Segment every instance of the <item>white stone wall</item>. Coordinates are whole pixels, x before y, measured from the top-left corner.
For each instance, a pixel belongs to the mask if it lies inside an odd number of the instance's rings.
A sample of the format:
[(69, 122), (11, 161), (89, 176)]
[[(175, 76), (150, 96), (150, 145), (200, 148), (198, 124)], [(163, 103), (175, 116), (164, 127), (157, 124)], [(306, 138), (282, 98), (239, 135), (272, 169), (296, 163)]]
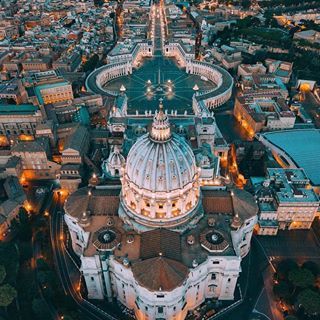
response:
[(74, 218), (67, 214), (65, 214), (64, 217), (66, 223), (71, 237), (73, 250), (80, 256), (83, 252), (86, 247), (87, 247), (90, 234), (89, 232), (85, 232), (82, 227), (78, 224), (78, 219)]
[(234, 292), (239, 274), (241, 270), (240, 264), (241, 258), (236, 256), (218, 257), (210, 256), (208, 260), (196, 267), (191, 269), (187, 279), (182, 286), (175, 289), (169, 292), (161, 291), (152, 292), (140, 286), (134, 279), (131, 269), (111, 258), (110, 263), (111, 280), (114, 293), (121, 302), (129, 308), (134, 310), (139, 319), (148, 319), (150, 320), (162, 317), (166, 319), (184, 319), (188, 310), (194, 309), (202, 303), (208, 298), (216, 298), (222, 300), (232, 300), (234, 297)]
[(237, 230), (231, 231), (231, 235), (233, 243), (233, 246), (236, 252), (236, 254), (243, 258), (247, 255), (250, 249), (253, 230), (254, 227), (257, 222), (257, 216), (254, 216), (250, 218), (243, 221), (242, 226)]
[[(240, 262), (242, 258), (235, 256), (210, 256), (206, 261), (195, 268), (190, 269), (190, 273), (183, 285), (169, 292), (163, 291), (151, 291), (139, 285), (134, 278), (130, 267), (125, 266), (111, 255), (109, 261), (104, 263), (109, 264), (109, 274), (111, 282), (106, 284), (106, 273), (103, 275), (100, 257), (97, 255), (93, 257), (81, 257), (82, 267), (81, 267), (86, 283), (90, 299), (104, 299), (107, 294), (107, 289), (110, 284), (114, 295), (120, 302), (130, 309), (133, 309), (138, 319), (151, 319), (162, 317), (166, 319), (184, 319), (188, 311), (194, 309), (204, 302), (208, 298), (216, 298), (220, 300), (232, 300), (234, 297), (234, 292), (239, 274), (241, 270)], [(104, 270), (108, 269), (104, 266)]]

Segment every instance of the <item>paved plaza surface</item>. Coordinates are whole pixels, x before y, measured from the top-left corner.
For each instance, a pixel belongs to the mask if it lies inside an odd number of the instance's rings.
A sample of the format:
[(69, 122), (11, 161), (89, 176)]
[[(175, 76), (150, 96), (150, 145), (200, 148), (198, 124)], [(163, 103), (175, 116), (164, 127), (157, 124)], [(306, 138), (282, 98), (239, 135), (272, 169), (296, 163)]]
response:
[[(128, 114), (135, 114), (137, 109), (140, 114), (146, 110), (150, 110), (155, 111), (158, 107), (160, 98), (164, 99), (164, 105), (168, 112), (172, 110), (177, 110), (179, 114), (183, 114), (186, 110), (188, 114), (193, 113), (192, 108), (192, 97), (194, 93), (193, 87), (196, 83), (200, 90), (206, 91), (215, 87), (212, 82), (202, 80), (199, 76), (187, 74), (184, 69), (179, 67), (174, 59), (158, 56), (156, 57), (143, 59), (140, 67), (134, 70), (132, 75), (121, 77), (108, 82), (105, 87), (111, 91), (119, 91), (122, 84), (126, 87), (126, 93), (128, 97)], [(168, 92), (171, 85), (172, 93)], [(150, 88), (149, 95), (147, 92), (149, 86)], [(146, 82), (150, 80), (151, 84)], [(172, 85), (167, 81), (170, 80)]]

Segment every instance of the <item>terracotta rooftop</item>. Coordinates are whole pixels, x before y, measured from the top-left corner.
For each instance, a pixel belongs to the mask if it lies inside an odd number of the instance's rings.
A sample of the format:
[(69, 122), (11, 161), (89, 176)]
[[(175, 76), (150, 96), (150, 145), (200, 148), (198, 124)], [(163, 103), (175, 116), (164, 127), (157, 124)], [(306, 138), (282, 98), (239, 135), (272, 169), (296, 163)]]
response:
[(95, 188), (91, 189), (87, 187), (81, 188), (71, 194), (65, 203), (65, 211), (71, 216), (79, 219), (84, 211), (88, 211), (96, 216), (99, 215), (117, 215), (118, 210), (119, 206), (119, 199), (120, 189), (116, 185), (111, 188), (103, 189), (97, 189)]
[(181, 254), (180, 237), (179, 233), (165, 229), (157, 229), (152, 231), (144, 232), (141, 236), (141, 241), (140, 250), (142, 259), (146, 259), (156, 257), (161, 253), (164, 257), (176, 260), (181, 260)]
[(134, 263), (132, 267), (132, 271), (135, 278), (140, 285), (147, 288), (152, 291), (171, 291), (182, 284), (185, 280), (189, 272), (188, 268), (181, 263), (174, 260), (159, 256), (157, 257)]
[(233, 208), (232, 199), (230, 193), (230, 192), (222, 190), (202, 190), (203, 198), (203, 202), (202, 200), (204, 211), (207, 213), (227, 213), (229, 214), (233, 212)]

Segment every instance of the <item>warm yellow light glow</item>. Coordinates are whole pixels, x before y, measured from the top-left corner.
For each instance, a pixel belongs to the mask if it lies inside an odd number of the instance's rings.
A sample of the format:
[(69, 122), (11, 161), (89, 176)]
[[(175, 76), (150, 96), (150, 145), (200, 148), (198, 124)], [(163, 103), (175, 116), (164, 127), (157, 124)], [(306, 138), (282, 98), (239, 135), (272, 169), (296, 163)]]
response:
[(308, 83), (304, 83), (300, 85), (300, 91), (304, 92), (309, 91), (311, 90), (309, 89), (311, 89), (309, 84)]
[(23, 141), (30, 141), (34, 140), (34, 137), (31, 135), (21, 134), (19, 137), (20, 140)]
[(32, 207), (30, 203), (27, 203), (25, 207), (25, 208), (29, 213), (32, 209)]

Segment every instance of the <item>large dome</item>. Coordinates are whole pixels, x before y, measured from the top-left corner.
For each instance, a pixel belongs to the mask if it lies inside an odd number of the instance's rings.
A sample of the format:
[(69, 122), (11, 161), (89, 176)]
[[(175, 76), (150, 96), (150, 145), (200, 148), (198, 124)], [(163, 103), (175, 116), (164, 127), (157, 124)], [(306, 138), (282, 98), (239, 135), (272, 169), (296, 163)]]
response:
[(138, 139), (131, 149), (127, 158), (125, 170), (122, 181), (123, 186), (122, 195), (125, 206), (133, 213), (149, 222), (150, 219), (160, 221), (158, 222), (177, 220), (191, 212), (198, 203), (199, 197), (199, 184), (198, 180), (199, 174), (194, 155), (191, 148), (183, 137), (171, 133), (170, 126), (167, 115), (163, 111), (162, 103), (160, 103), (160, 111), (155, 115), (151, 131)]
[(172, 135), (171, 139), (162, 143), (158, 143), (151, 139), (148, 133), (139, 139), (130, 150), (127, 160), (126, 173), (129, 180), (139, 188), (149, 190), (153, 192), (170, 192), (177, 189), (182, 189), (188, 184), (193, 181), (197, 172), (197, 168), (195, 162), (195, 158), (191, 149), (188, 145), (185, 139), (175, 134)]

